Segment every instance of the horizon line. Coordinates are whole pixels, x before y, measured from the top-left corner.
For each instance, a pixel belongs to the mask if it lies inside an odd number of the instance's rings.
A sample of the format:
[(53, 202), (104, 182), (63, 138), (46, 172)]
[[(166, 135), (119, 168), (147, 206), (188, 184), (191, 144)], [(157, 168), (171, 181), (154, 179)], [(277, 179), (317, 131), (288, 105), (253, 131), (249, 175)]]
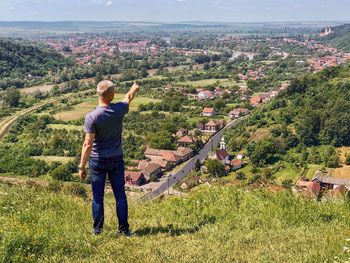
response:
[(160, 23), (164, 24), (185, 23), (218, 23), (216, 24), (223, 23), (260, 23), (323, 23), (327, 22), (327, 23), (331, 22), (338, 23), (350, 23), (350, 20), (286, 20), (264, 21), (215, 21), (195, 20), (173, 21), (163, 21), (141, 20), (51, 20), (53, 21), (45, 20), (0, 20), (0, 22), (4, 22), (11, 23), (20, 22), (24, 23), (28, 22), (51, 23), (74, 22), (82, 22), (105, 23), (119, 22), (146, 23)]

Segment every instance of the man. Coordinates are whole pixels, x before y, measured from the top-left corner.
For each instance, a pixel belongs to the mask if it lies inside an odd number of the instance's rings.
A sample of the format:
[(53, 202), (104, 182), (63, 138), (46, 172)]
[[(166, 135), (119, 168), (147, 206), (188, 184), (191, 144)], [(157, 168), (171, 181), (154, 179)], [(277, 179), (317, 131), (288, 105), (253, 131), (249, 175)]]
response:
[(103, 231), (104, 215), (104, 207), (103, 203), (106, 174), (108, 174), (116, 201), (116, 208), (119, 225), (119, 232), (128, 236), (132, 234), (129, 229), (128, 218), (128, 208), (124, 186), (125, 182), (124, 175), (124, 166), (122, 148), (122, 122), (125, 114), (128, 112), (130, 103), (139, 89), (139, 86), (135, 83), (127, 94), (122, 102), (116, 103), (111, 103), (114, 98), (114, 86), (112, 82), (108, 81), (101, 81), (97, 87), (97, 93), (99, 97), (99, 104), (97, 108), (86, 115), (84, 129), (86, 135), (84, 144), (82, 150), (81, 161), (79, 167), (79, 175), (83, 180), (87, 177), (85, 166), (89, 159), (89, 166), (92, 190), (93, 191), (92, 208), (94, 234), (99, 234)]

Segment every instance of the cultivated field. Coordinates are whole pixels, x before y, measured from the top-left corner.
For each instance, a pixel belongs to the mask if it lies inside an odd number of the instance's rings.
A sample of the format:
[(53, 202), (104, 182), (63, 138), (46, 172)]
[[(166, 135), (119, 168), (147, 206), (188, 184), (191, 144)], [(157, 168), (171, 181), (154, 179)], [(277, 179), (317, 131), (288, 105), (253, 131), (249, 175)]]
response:
[[(69, 111), (57, 113), (54, 116), (56, 119), (64, 121), (75, 120), (85, 117), (86, 114), (96, 108), (98, 104), (98, 99), (97, 95), (95, 95), (84, 99), (84, 102), (74, 106), (74, 109)], [(136, 110), (139, 105), (142, 104), (147, 104), (150, 102), (158, 102), (161, 100), (151, 98), (143, 97), (138, 97), (136, 96), (134, 100), (132, 102), (130, 106), (130, 110)], [(116, 94), (113, 102), (118, 102), (124, 99), (124, 94)]]
[(35, 159), (42, 160), (48, 163), (54, 162), (67, 163), (70, 161), (74, 160), (74, 157), (69, 157), (53, 156), (35, 156), (31, 158)]
[(231, 87), (237, 84), (236, 82), (228, 79), (203, 79), (205, 80), (191, 81), (179, 82), (176, 84), (181, 85), (189, 85), (193, 87), (203, 87), (216, 84), (215, 85), (227, 87)]

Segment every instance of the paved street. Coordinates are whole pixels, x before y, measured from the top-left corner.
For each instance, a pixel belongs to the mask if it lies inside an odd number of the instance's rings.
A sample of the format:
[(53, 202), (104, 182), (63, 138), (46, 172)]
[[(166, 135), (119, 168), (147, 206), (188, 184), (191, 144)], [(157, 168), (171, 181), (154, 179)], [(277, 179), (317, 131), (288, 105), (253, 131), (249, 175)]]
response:
[(198, 154), (188, 161), (188, 162), (181, 170), (176, 173), (171, 175), (168, 179), (162, 179), (161, 184), (156, 188), (142, 197), (142, 199), (148, 200), (152, 199), (165, 192), (168, 188), (173, 186), (179, 181), (180, 181), (191, 172), (194, 168), (195, 164), (198, 158), (202, 162), (204, 161), (211, 150), (215, 148), (217, 144), (220, 140), (223, 132), (225, 129), (229, 128), (235, 124), (237, 120), (234, 120), (227, 125), (213, 136), (204, 146), (199, 152)]

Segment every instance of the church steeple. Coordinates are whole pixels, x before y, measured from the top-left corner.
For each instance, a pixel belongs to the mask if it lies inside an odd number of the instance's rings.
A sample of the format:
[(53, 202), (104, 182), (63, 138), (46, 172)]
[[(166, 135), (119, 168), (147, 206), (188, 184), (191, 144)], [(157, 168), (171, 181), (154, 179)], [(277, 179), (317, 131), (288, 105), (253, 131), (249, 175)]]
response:
[(220, 149), (225, 149), (226, 151), (226, 145), (225, 141), (224, 136), (223, 136), (220, 143)]

